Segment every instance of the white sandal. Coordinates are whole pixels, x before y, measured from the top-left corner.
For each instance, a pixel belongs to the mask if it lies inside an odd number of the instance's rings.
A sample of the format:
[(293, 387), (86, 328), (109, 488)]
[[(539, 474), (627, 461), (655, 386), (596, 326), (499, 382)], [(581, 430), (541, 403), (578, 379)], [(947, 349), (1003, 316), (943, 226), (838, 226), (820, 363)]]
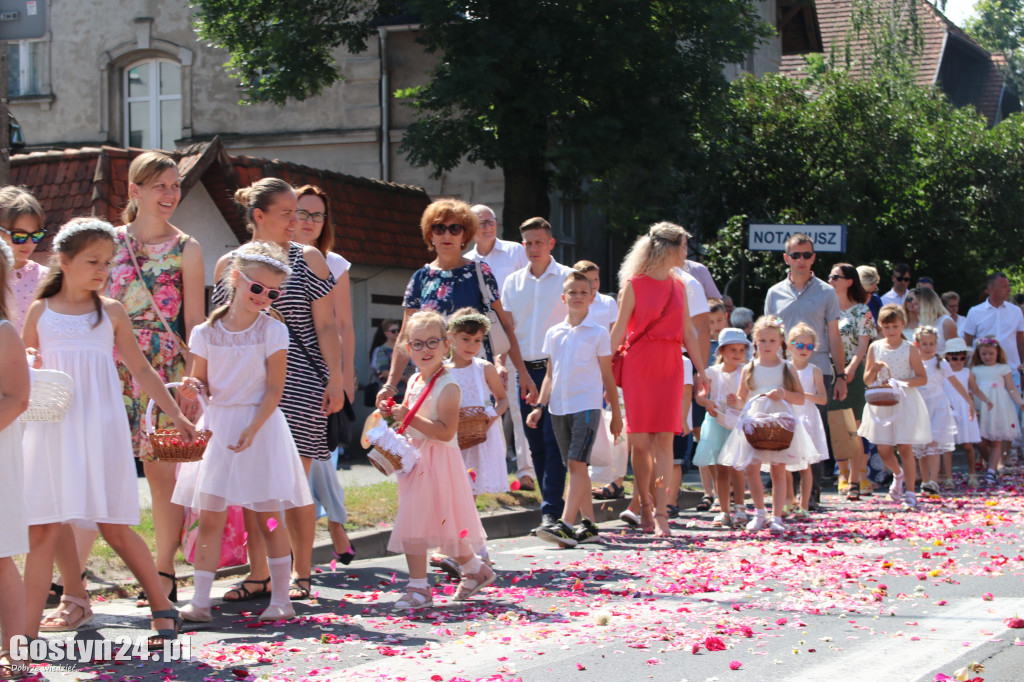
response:
[(496, 573), (487, 565), (482, 563), (479, 571), (472, 574), (464, 574), (454, 596), (454, 601), (464, 601), (471, 598), (481, 590), (494, 582), (496, 578)]
[(408, 587), (405, 595), (393, 603), (393, 608), (406, 610), (420, 608), (433, 605), (432, 592), (430, 588)]

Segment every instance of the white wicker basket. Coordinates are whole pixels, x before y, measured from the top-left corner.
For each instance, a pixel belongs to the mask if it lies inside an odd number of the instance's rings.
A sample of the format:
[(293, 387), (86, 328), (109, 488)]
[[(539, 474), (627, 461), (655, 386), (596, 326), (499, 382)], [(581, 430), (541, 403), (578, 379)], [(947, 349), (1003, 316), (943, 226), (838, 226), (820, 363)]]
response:
[(19, 417), (19, 421), (26, 422), (62, 422), (65, 418), (72, 401), (75, 387), (74, 380), (69, 374), (56, 370), (43, 370), (30, 368), (31, 386), (29, 407)]

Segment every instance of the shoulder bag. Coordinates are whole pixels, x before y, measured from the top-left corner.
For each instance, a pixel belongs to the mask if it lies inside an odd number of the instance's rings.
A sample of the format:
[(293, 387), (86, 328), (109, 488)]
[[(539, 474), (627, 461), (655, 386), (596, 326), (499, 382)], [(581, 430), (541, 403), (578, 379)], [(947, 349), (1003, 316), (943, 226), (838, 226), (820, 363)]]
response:
[(176, 352), (181, 354), (184, 358), (190, 350), (185, 342), (171, 327), (168, 321), (158, 306), (152, 293), (144, 278), (131, 243), (132, 239), (126, 228), (120, 231), (124, 238), (124, 242), (132, 262), (136, 274), (140, 282), (147, 294), (152, 308), (165, 328), (173, 337), (178, 347)]
[(627, 333), (627, 337), (624, 343), (617, 348), (612, 357), (612, 370), (615, 383), (618, 387), (622, 388), (622, 377), (624, 359), (630, 347), (646, 335), (654, 324), (663, 317), (665, 312), (670, 304), (674, 293), (674, 287), (670, 287), (669, 294), (660, 314), (652, 318), (645, 328), (631, 337)]
[[(345, 402), (342, 410), (327, 415), (327, 448), (332, 451), (345, 441), (346, 426), (355, 421), (355, 414), (346, 394), (343, 389), (343, 394)], [(288, 329), (290, 337), (298, 346), (314, 371), (326, 387), (328, 383), (328, 379), (323, 373), (306, 347), (301, 338), (282, 316), (282, 321)]]
[(492, 307), (494, 300), (489, 289), (486, 285), (480, 266), (480, 261), (474, 261), (474, 266), (486, 315), (490, 321), (489, 337), (492, 352), (495, 356), (506, 353), (511, 349), (511, 344), (507, 334), (500, 321), (499, 317)]

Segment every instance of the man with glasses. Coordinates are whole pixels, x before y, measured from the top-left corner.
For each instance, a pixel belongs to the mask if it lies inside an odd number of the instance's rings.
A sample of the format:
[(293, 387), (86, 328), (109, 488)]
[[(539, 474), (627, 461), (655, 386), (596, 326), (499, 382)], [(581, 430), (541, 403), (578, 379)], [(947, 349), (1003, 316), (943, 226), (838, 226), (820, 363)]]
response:
[(911, 279), (911, 273), (909, 265), (902, 263), (898, 263), (894, 268), (892, 276), (892, 289), (881, 296), (882, 305), (895, 304), (902, 306), (906, 297)]
[[(489, 206), (478, 204), (470, 207), (479, 219), (479, 226), (474, 238), (474, 245), (464, 256), (470, 260), (485, 262), (491, 269), (500, 292), (508, 275), (529, 265), (525, 250), (522, 244), (497, 238), (497, 224), (495, 212)], [(536, 489), (536, 477), (525, 434), (518, 400), (509, 400), (509, 408), (503, 418), (503, 426), (507, 443), (513, 445), (516, 457), (518, 479), (522, 490), (532, 491)], [(499, 373), (506, 384), (516, 386), (517, 376), (516, 368), (509, 366), (507, 373), (504, 367), (498, 365)]]
[[(770, 288), (765, 301), (764, 314), (781, 317), (787, 331), (802, 321), (814, 329), (821, 345), (814, 350), (810, 360), (823, 372), (827, 392), (836, 400), (844, 400), (847, 393), (847, 380), (844, 373), (845, 357), (838, 325), (840, 310), (838, 299), (833, 287), (816, 277), (812, 270), (815, 259), (812, 238), (797, 232), (786, 241), (784, 259), (789, 268), (788, 278)], [(829, 460), (811, 465), (814, 483), (812, 508), (817, 507), (823, 473), (830, 464), (834, 468), (827, 414), (827, 405), (818, 405), (818, 409), (825, 429), (829, 451)]]
[[(551, 255), (555, 243), (550, 224), (542, 218), (536, 217), (526, 221), (519, 227), (529, 265), (511, 274), (502, 286), (501, 301), (513, 318), (516, 336), (523, 361), (532, 380), (538, 387), (543, 383), (549, 359), (542, 347), (548, 329), (560, 323), (566, 318), (567, 308), (562, 296), (564, 279), (574, 270), (555, 261)], [(566, 470), (553, 431), (550, 416), (545, 408), (536, 428), (525, 428), (525, 433), (542, 496), (542, 527), (556, 523), (563, 513)], [(520, 399), (521, 417), (530, 413), (525, 400)]]

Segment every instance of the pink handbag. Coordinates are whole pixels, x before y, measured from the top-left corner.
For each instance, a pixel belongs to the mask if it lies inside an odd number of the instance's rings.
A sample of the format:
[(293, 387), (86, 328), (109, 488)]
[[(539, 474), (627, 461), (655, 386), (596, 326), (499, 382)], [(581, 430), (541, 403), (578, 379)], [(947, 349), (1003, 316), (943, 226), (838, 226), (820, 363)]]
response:
[[(218, 568), (243, 565), (248, 561), (246, 550), (246, 542), (247, 536), (242, 508), (237, 506), (228, 507), (227, 518), (222, 536), (221, 549), (221, 555)], [(186, 560), (190, 563), (195, 563), (195, 547), (198, 535), (199, 514), (186, 508), (182, 537), (182, 550)]]

